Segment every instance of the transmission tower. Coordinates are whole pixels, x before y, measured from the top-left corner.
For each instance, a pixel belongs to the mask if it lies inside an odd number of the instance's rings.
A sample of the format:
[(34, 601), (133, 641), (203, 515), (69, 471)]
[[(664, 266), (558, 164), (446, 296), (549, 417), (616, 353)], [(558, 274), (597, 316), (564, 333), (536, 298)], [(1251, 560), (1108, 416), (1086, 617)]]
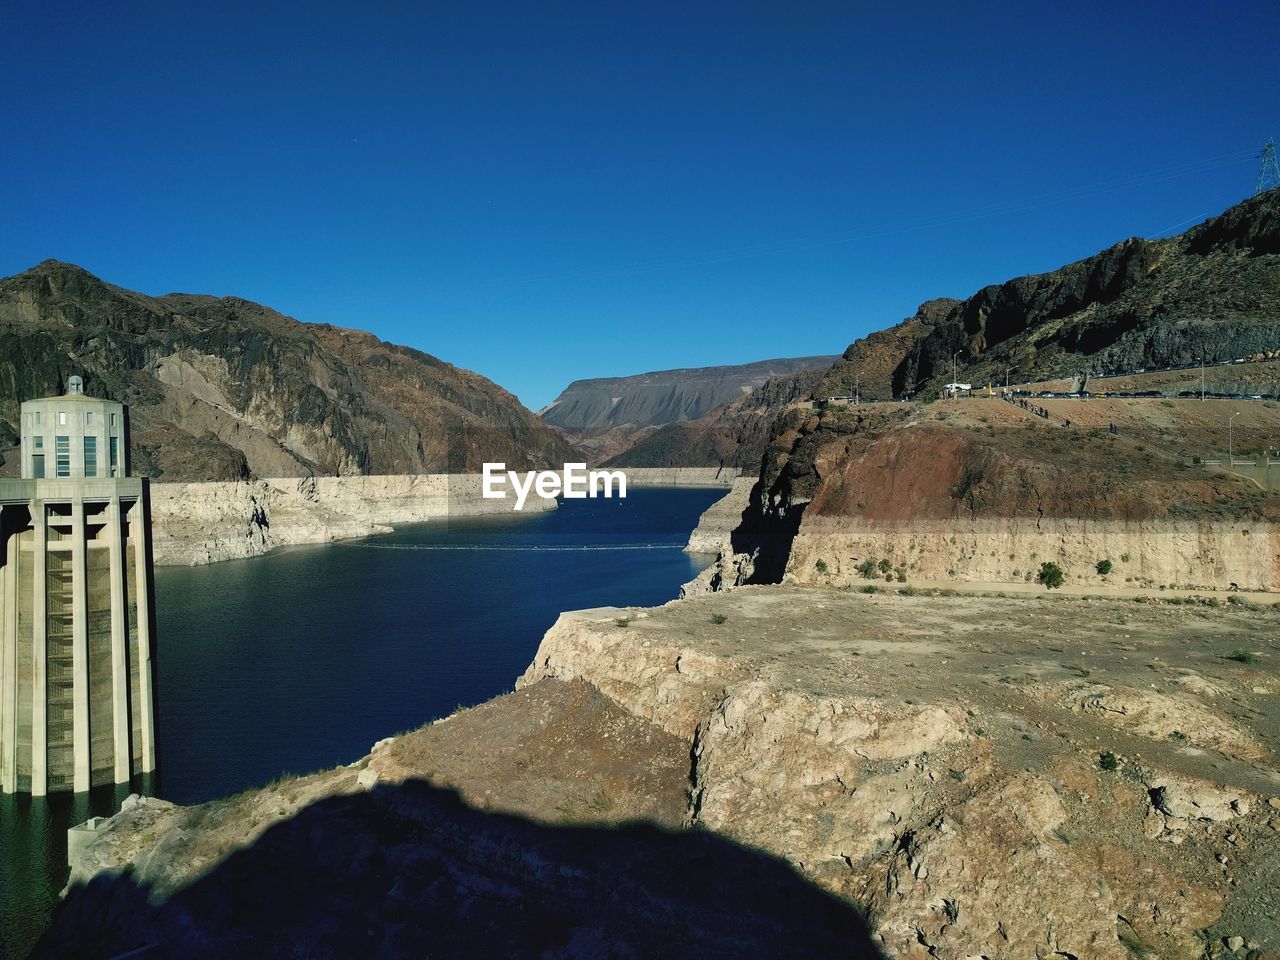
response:
[(1280, 165), (1278, 165), (1274, 140), (1268, 140), (1260, 155), (1261, 163), (1255, 192), (1255, 196), (1269, 190), (1280, 187)]

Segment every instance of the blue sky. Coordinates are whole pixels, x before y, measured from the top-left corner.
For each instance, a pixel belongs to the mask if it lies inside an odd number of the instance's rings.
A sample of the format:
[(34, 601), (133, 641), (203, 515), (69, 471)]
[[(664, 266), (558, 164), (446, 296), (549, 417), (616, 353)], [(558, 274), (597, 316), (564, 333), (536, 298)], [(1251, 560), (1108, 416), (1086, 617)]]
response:
[(114, 283), (153, 294), (177, 291), (247, 296), (298, 318), (366, 329), (487, 375), (537, 409), (572, 379), (842, 350), (852, 339), (908, 316), (921, 300), (1055, 267), (1127, 236), (1174, 232), (1250, 194), (1262, 142), (1280, 132), (1274, 63), (1263, 42), (1280, 28), (1274, 3), (989, 4), (968, 12), (953, 4), (579, 2), (499, 3), (0, 3), (0, 276), (50, 257), (75, 262)]

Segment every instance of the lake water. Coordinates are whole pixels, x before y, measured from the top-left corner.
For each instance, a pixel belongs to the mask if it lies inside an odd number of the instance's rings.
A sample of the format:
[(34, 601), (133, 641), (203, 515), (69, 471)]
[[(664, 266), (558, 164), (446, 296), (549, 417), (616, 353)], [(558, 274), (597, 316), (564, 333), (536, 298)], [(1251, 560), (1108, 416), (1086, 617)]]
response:
[[(680, 550), (699, 516), (724, 491), (707, 489), (639, 489), (624, 499), (564, 501), (551, 513), (442, 521), (405, 528), (390, 535), (331, 545), (283, 548), (264, 557), (194, 568), (156, 569), (158, 775), (132, 788), (182, 803), (200, 802), (272, 780), (283, 772), (305, 773), (358, 759), (379, 739), (510, 690), (560, 611), (608, 605), (652, 605), (670, 600), (709, 558), (692, 558)], [(0, 795), (0, 956), (25, 956), (45, 925), (65, 877), (65, 830), (90, 816), (114, 813), (129, 786), (43, 799)]]

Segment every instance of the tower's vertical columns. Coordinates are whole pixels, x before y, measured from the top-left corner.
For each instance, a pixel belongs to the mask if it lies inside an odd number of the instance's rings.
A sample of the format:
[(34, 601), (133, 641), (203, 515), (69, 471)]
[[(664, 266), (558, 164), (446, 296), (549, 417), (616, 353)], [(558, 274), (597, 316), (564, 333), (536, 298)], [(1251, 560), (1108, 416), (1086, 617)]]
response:
[(43, 500), (35, 499), (29, 504), (33, 528), (33, 598), (32, 613), (33, 633), (32, 746), (31, 791), (33, 796), (42, 796), (47, 794), (47, 717), (48, 695), (47, 666), (47, 549), (48, 521)]
[(83, 497), (77, 495), (72, 498), (72, 586), (73, 708), (73, 788), (75, 792), (87, 792), (90, 786), (90, 695), (88, 665), (88, 593), (86, 527)]
[(147, 773), (155, 770), (156, 758), (154, 731), (154, 701), (151, 658), (152, 638), (151, 634), (152, 606), (150, 571), (149, 514), (147, 481), (143, 479), (141, 493), (131, 513), (130, 536), (133, 543), (136, 566), (136, 611), (138, 638), (137, 647), (140, 697), (141, 771)]
[[(11, 529), (8, 533), (4, 568), (0, 573), (4, 598), (3, 615), (0, 619), (0, 791), (13, 794), (17, 786), (17, 651), (18, 589), (17, 566), (19, 549), (17, 532)], [(4, 509), (0, 506), (0, 536), (4, 536)]]
[(118, 494), (113, 494), (108, 507), (109, 586), (110, 592), (111, 630), (112, 697), (114, 748), (114, 775), (116, 784), (129, 782), (131, 771), (129, 692), (129, 671), (126, 626), (127, 626), (121, 508)]

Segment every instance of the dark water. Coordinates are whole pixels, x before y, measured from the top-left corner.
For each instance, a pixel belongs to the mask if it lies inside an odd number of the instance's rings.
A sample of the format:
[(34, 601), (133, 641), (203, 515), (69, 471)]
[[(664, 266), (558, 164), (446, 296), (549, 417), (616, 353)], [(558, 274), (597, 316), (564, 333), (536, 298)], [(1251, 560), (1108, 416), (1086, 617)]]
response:
[[(680, 550), (700, 514), (722, 490), (633, 490), (625, 500), (569, 500), (548, 514), (443, 521), (403, 529), (392, 535), (333, 545), (284, 548), (261, 558), (190, 568), (156, 570), (159, 775), (139, 788), (179, 803), (199, 802), (267, 782), (283, 772), (304, 773), (356, 760), (379, 739), (509, 690), (531, 660), (542, 635), (562, 610), (608, 605), (646, 605), (669, 601), (702, 564)], [(130, 788), (108, 788), (86, 795), (38, 799), (0, 795), (0, 955), (24, 956), (42, 929), (65, 879), (65, 830), (90, 816), (112, 814)]]

